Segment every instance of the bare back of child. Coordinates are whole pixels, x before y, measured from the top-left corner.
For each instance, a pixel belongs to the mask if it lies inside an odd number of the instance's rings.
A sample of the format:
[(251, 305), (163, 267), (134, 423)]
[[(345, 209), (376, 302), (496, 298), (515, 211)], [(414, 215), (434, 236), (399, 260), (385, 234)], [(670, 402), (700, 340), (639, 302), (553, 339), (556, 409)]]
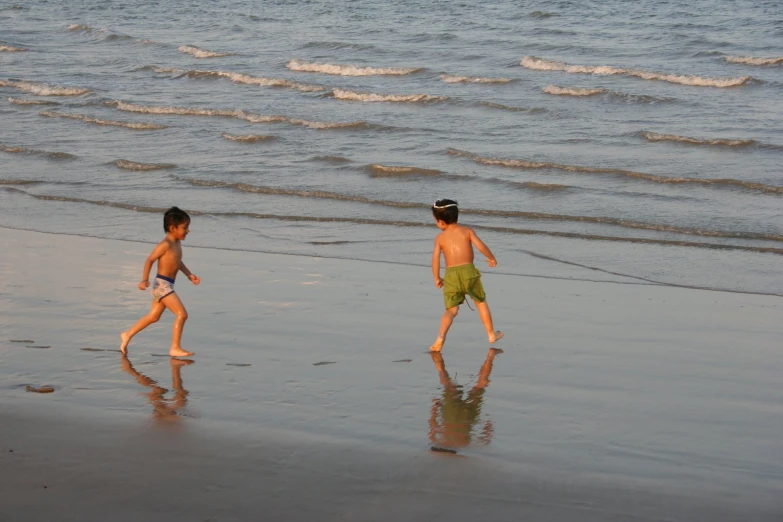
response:
[[(463, 303), (467, 294), (475, 301), (483, 324), (487, 332), (489, 343), (493, 344), (503, 337), (503, 333), (494, 329), (492, 318), (481, 281), (481, 275), (474, 265), (474, 247), (486, 256), (489, 267), (497, 266), (497, 262), (491, 251), (481, 240), (473, 229), (458, 224), (458, 207), (455, 200), (439, 200), (433, 205), (432, 210), (436, 225), (442, 232), (435, 237), (432, 259), (432, 270), (436, 288), (443, 288), (444, 302), (446, 309), (442, 318), (439, 334), (430, 350), (436, 352), (442, 349), (449, 329), (458, 313), (459, 305)], [(440, 278), (440, 260), (442, 254), (446, 265), (445, 278)]]

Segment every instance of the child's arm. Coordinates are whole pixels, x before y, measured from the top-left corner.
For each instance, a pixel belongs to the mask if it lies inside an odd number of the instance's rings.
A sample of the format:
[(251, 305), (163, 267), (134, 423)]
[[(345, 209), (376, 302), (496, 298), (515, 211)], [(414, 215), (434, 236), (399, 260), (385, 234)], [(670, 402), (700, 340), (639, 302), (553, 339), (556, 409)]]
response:
[(191, 272), (190, 271), (182, 261), (180, 261), (180, 263), (179, 270), (183, 272), (186, 276), (193, 284), (198, 285), (200, 282), (200, 278)]
[(145, 262), (143, 270), (142, 280), (137, 287), (141, 290), (145, 290), (150, 286), (149, 275), (153, 264), (164, 255), (169, 248), (169, 245), (167, 241), (161, 241), (153, 250)]
[(439, 243), (438, 238), (436, 236), (432, 257), (432, 272), (436, 288), (441, 288), (443, 285), (443, 281), (440, 276), (440, 265), (441, 247)]
[(485, 245), (475, 233), (472, 228), (470, 231), (470, 237), (471, 241), (481, 253), (486, 256), (489, 267), (495, 267), (497, 263), (496, 259), (489, 248)]

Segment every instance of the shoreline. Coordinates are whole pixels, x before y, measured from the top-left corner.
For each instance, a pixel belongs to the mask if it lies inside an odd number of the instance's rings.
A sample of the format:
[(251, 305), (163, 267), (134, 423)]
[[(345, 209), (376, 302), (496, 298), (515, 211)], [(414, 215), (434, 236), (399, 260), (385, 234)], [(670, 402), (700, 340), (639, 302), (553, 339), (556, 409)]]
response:
[[(573, 281), (577, 282), (664, 287), (711, 292), (752, 295), (783, 298), (783, 294), (750, 291), (687, 285), (675, 283), (660, 282), (633, 275), (624, 274), (590, 266), (540, 255), (533, 252), (524, 252), (557, 264), (571, 265), (591, 271), (601, 272), (629, 280), (589, 279), (585, 278), (550, 275), (505, 272), (492, 270), (489, 275), (528, 278), (545, 279), (556, 281)], [(330, 260), (385, 264), (410, 267), (429, 268), (430, 264), (399, 261), (354, 258), (329, 255), (315, 255), (307, 253), (287, 252), (233, 248), (221, 246), (195, 245), (187, 245), (187, 249), (200, 249), (221, 251), (298, 257), (311, 259), (316, 258), (321, 258)], [(144, 240), (108, 238), (95, 235), (44, 231), (0, 225), (0, 229), (60, 236), (66, 236), (102, 240), (154, 245), (157, 242)]]
[[(781, 339), (776, 320), (783, 305), (777, 297), (697, 291), (653, 285), (604, 285), (592, 282), (506, 276), (486, 270), (485, 286), (497, 326), (507, 335), (496, 347), (504, 349), (486, 373), (487, 339), (477, 315), (465, 308), (457, 318), (439, 364), (427, 352), (442, 312), (442, 298), (424, 267), (183, 246), (186, 262), (203, 284), (176, 286), (190, 314), (182, 346), (195, 350), (194, 364), (177, 366), (165, 355), (170, 335), (171, 314), (133, 339), (127, 365), (117, 352), (120, 331), (149, 309), (149, 295), (135, 288), (148, 247), (126, 241), (0, 229), (7, 253), (0, 261), (0, 376), (0, 518), (34, 520), (104, 521), (109, 510), (120, 520), (245, 519), (260, 510), (286, 520), (467, 520), (480, 516), (492, 520), (518, 520), (520, 515), (561, 522), (636, 519), (778, 520), (781, 513), (783, 400), (777, 383), (783, 364), (777, 354)], [(26, 393), (25, 385), (54, 387), (54, 394)]]

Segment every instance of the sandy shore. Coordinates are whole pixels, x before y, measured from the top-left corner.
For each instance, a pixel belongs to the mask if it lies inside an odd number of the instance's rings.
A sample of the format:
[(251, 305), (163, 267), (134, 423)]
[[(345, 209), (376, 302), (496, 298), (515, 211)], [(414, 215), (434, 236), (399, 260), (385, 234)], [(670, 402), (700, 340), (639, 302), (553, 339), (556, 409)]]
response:
[[(135, 289), (148, 244), (0, 229), (3, 251), (0, 262), (0, 520), (154, 520), (448, 520), (779, 520), (783, 514), (783, 441), (783, 415), (778, 298), (650, 286), (552, 280), (485, 273), (485, 285), (497, 324), (506, 332), (502, 353), (492, 359), (477, 315), (464, 308), (439, 362), (425, 352), (436, 332), (442, 302), (426, 267), (421, 267), (184, 247), (186, 263), (203, 281), (199, 288), (179, 280), (177, 288), (190, 313), (183, 344), (196, 352), (193, 364), (172, 364), (165, 355), (170, 333), (170, 316), (136, 337), (126, 361), (116, 351), (119, 332), (148, 310), (150, 296)], [(40, 395), (25, 388), (51, 386), (55, 392)]]

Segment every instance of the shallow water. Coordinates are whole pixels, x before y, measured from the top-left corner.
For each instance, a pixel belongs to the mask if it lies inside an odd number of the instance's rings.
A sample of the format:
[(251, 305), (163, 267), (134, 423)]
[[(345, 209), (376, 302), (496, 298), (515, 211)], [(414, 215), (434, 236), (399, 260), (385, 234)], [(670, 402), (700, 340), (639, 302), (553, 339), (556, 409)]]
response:
[(637, 278), (650, 282), (782, 295), (780, 255), (783, 251), (781, 89), (783, 20), (776, 4), (741, 1), (728, 10), (710, 0), (627, 6), (618, 2), (484, 3), (479, 6), (441, 2), (246, 2), (184, 3), (26, 2), (0, 10), (0, 157), (0, 226), (150, 241), (160, 236), (160, 211), (175, 204), (194, 212), (191, 245), (426, 264), (434, 231), (427, 206), (438, 197), (453, 197), (463, 206), (463, 222), (474, 225), (499, 258), (499, 270), (510, 273), (611, 280)]

